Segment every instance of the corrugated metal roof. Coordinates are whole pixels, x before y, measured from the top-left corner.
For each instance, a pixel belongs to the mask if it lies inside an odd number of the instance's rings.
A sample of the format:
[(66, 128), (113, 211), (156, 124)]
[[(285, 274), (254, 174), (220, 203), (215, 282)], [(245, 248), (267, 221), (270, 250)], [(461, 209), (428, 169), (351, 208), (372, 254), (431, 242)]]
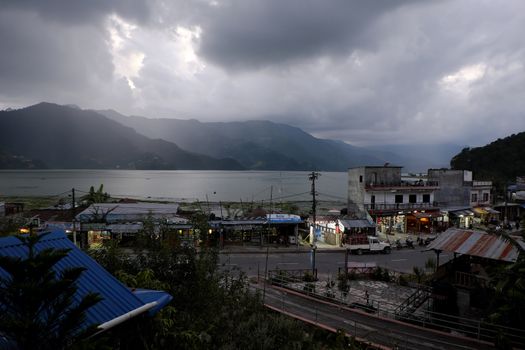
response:
[(153, 315), (169, 303), (172, 299), (171, 295), (167, 293), (162, 291), (143, 289), (132, 289), (133, 294), (136, 296), (145, 304), (152, 302), (158, 302), (156, 306), (149, 310), (149, 315)]
[[(69, 254), (55, 265), (55, 271), (61, 271), (68, 268), (77, 267), (87, 268), (81, 275), (77, 283), (77, 292), (74, 299), (77, 303), (89, 292), (99, 293), (103, 300), (92, 307), (87, 311), (85, 325), (87, 326), (106, 322), (144, 305), (144, 302), (89, 256), (76, 247), (66, 236), (63, 230), (58, 230), (52, 232), (42, 239), (36, 246), (37, 252), (47, 248), (66, 249), (70, 249)], [(28, 251), (27, 247), (15, 237), (5, 237), (0, 239), (0, 255), (26, 258)], [(0, 268), (0, 276), (4, 278), (9, 278), (9, 274), (4, 270)]]
[(361, 219), (355, 219), (351, 220), (339, 220), (344, 227), (347, 228), (372, 228), (376, 226), (367, 221), (369, 220)]
[(519, 253), (517, 249), (509, 242), (498, 236), (479, 231), (465, 230), (452, 228), (438, 235), (436, 239), (429, 245), (428, 250), (432, 249), (463, 254), (497, 260), (512, 262), (516, 261)]
[(140, 202), (138, 203), (95, 203), (91, 205), (86, 209), (77, 215), (77, 219), (81, 221), (88, 221), (95, 215), (105, 215), (107, 221), (124, 220), (129, 220), (135, 218), (142, 218), (150, 215), (155, 218), (169, 218), (177, 216), (179, 205), (176, 204)]

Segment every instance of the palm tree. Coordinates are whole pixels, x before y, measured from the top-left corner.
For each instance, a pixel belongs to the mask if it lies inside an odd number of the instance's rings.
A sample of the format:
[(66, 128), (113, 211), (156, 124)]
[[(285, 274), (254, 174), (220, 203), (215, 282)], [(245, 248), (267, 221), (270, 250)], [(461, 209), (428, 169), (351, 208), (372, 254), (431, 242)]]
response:
[(110, 197), (109, 193), (104, 192), (103, 185), (102, 183), (97, 191), (95, 191), (93, 186), (90, 187), (88, 194), (87, 194), (80, 199), (84, 201), (85, 201), (89, 204), (96, 203), (102, 203), (107, 201)]
[(522, 325), (525, 320), (525, 250), (519, 241), (505, 232), (490, 232), (488, 233), (497, 235), (504, 240), (512, 245), (518, 252), (518, 256), (515, 262), (503, 268), (497, 269), (493, 274), (492, 285), (494, 289), (496, 298), (492, 302), (492, 310), (489, 318), (492, 322), (511, 326)]
[(77, 291), (77, 281), (85, 269), (81, 267), (65, 269), (57, 273), (53, 268), (60, 261), (68, 255), (69, 249), (56, 249), (50, 248), (37, 251), (34, 246), (47, 234), (26, 236), (17, 236), (28, 248), (27, 258), (7, 256), (0, 256), (0, 268), (6, 272), (10, 277), (0, 276), (0, 332), (16, 345), (20, 350), (59, 349), (64, 349), (85, 336), (92, 329), (87, 329), (84, 324), (86, 311), (101, 300), (98, 294), (88, 292), (78, 303), (74, 303), (74, 297)]

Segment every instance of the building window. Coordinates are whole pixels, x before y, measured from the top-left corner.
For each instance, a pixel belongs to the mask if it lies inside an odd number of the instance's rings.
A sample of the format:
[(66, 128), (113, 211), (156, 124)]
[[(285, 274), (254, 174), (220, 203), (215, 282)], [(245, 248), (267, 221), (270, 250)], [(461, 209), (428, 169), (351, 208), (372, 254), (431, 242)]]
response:
[(403, 203), (403, 195), (395, 195), (395, 202), (396, 204)]
[(417, 195), (413, 194), (410, 194), (409, 197), (409, 203), (416, 203), (417, 201)]
[(362, 183), (363, 181), (363, 177), (361, 174), (359, 177), (359, 182)]
[(471, 201), (472, 202), (477, 202), (477, 195), (476, 193), (472, 193), (471, 198), (472, 196)]
[(430, 203), (430, 194), (423, 194), (423, 203)]
[(488, 202), (489, 200), (489, 193), (483, 193), (483, 200), (484, 202)]

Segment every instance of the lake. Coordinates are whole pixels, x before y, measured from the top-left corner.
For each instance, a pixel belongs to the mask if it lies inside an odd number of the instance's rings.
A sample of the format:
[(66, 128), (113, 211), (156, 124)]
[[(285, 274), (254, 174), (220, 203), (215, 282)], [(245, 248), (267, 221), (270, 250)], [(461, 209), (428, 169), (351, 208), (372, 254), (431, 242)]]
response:
[[(45, 196), (58, 195), (75, 188), (80, 197), (93, 185), (96, 189), (100, 184), (104, 184), (104, 190), (115, 197), (145, 198), (184, 201), (208, 200), (212, 202), (225, 201), (267, 201), (271, 198), (275, 201), (292, 201), (311, 200), (311, 183), (308, 179), (309, 172), (295, 171), (191, 171), (117, 170), (1, 170), (0, 175), (0, 195), (13, 196)], [(347, 194), (347, 172), (322, 172), (315, 184), (319, 200), (340, 201), (345, 202)]]

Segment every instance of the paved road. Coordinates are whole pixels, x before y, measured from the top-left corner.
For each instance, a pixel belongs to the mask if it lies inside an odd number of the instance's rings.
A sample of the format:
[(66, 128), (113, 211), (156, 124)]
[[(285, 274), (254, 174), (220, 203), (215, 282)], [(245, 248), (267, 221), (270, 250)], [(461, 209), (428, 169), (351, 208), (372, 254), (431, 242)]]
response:
[[(350, 255), (348, 261), (363, 262), (375, 262), (380, 266), (399, 272), (411, 272), (414, 266), (424, 267), (426, 261), (430, 258), (435, 258), (434, 252), (423, 252), (418, 248), (412, 249), (393, 250), (391, 254), (384, 254)], [(263, 251), (259, 253), (237, 253), (221, 254), (221, 263), (226, 267), (237, 267), (243, 270), (250, 276), (255, 276), (259, 270), (261, 275), (264, 274), (266, 255)], [(268, 270), (279, 268), (284, 269), (306, 269), (311, 268), (311, 252), (305, 252), (287, 253), (271, 252), (268, 256)], [(344, 267), (345, 261), (345, 255), (344, 251), (338, 252), (329, 252), (317, 251), (316, 256), (316, 266), (320, 276), (336, 275), (339, 268)], [(444, 254), (440, 254), (440, 263), (447, 261), (451, 256)]]
[[(492, 346), (475, 340), (448, 334), (401, 323), (396, 321), (375, 317), (360, 311), (349, 309), (326, 303), (277, 288), (268, 285), (266, 289), (265, 303), (275, 309), (282, 310), (289, 315), (334, 329), (344, 329), (347, 333), (390, 348), (397, 346), (398, 349), (492, 349)], [(259, 284), (256, 288), (263, 288)]]

